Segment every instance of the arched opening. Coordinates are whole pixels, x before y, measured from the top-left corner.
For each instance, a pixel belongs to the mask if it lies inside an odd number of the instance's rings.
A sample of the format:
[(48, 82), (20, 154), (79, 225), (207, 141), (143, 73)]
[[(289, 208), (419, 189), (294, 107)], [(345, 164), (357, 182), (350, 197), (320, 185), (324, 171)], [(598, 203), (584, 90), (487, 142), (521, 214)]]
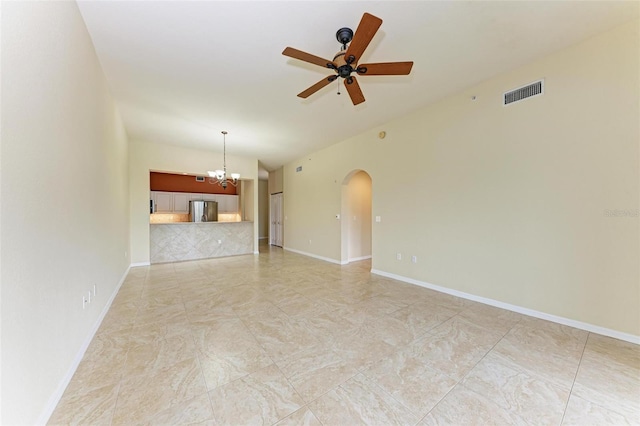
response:
[(372, 258), (372, 180), (369, 174), (362, 170), (354, 170), (347, 175), (342, 183), (342, 200), (341, 213), (342, 217), (341, 228), (341, 264)]

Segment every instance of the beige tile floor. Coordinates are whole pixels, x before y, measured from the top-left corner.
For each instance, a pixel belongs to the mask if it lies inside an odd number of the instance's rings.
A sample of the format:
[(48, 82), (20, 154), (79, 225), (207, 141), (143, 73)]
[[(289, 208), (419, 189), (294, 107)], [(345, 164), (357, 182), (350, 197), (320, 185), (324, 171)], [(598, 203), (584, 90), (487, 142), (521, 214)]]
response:
[(261, 254), (136, 268), (131, 270), (49, 423), (54, 424), (93, 424), (332, 425), (538, 424), (543, 425), (640, 424), (640, 346), (521, 315), (370, 274), (369, 261), (340, 266), (264, 246)]

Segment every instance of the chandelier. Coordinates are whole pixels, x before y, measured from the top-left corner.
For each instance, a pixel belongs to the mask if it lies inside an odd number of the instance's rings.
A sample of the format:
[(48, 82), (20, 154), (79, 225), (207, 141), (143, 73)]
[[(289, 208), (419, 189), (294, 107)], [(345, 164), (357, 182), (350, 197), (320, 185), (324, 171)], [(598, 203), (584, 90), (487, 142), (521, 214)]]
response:
[(228, 184), (236, 186), (241, 175), (237, 173), (231, 173), (231, 179), (227, 179), (226, 166), (226, 139), (227, 131), (222, 131), (223, 137), (223, 170), (208, 171), (209, 178), (209, 182), (212, 184), (218, 183), (224, 189), (226, 189)]

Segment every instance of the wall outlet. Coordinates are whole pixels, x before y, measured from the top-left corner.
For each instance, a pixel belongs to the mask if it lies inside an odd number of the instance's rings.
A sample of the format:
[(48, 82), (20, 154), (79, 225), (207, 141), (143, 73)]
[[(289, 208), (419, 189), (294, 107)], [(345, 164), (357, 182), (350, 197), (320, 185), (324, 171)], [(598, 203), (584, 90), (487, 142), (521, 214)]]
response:
[(340, 214), (336, 214), (335, 217), (338, 221), (340, 218)]
[(396, 259), (399, 261), (402, 260), (402, 255), (401, 253), (397, 253), (396, 255)]
[(413, 255), (411, 259), (412, 263), (417, 263), (417, 256)]
[(217, 240), (218, 244), (222, 244), (222, 240), (220, 239)]

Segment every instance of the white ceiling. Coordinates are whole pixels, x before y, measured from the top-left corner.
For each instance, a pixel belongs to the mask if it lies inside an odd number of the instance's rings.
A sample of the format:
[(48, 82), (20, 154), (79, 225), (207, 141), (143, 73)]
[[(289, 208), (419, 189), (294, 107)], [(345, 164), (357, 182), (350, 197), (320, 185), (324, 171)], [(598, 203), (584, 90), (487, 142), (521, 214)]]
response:
[[(269, 171), (308, 153), (330, 145), (408, 113), (493, 76), (519, 66), (638, 17), (639, 2), (456, 1), (296, 1), (79, 1), (79, 6), (101, 62), (112, 93), (120, 109), (130, 139), (185, 146), (216, 151), (222, 151), (221, 130), (227, 130), (227, 154), (257, 157)], [(355, 30), (364, 11), (382, 18), (384, 22), (360, 62), (415, 61), (411, 76), (358, 77), (366, 102), (354, 108), (345, 90), (339, 97), (335, 82), (305, 100), (295, 96), (331, 71), (281, 55), (287, 45), (330, 60), (340, 48), (334, 33), (344, 25)]]

